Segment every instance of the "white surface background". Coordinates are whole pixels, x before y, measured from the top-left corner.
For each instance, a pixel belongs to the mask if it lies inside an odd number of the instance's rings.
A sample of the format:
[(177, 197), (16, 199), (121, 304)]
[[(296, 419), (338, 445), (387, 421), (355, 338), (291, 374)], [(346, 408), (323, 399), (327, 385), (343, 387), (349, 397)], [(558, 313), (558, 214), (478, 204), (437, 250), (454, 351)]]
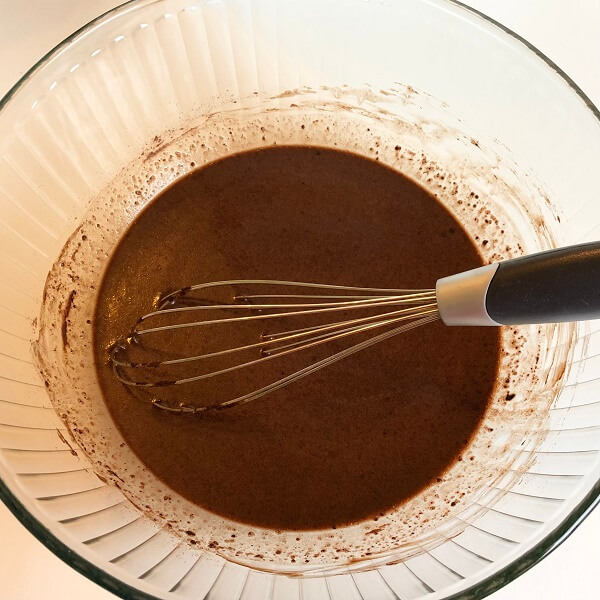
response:
[[(600, 2), (596, 0), (462, 0), (502, 23), (531, 42), (571, 76), (596, 105), (600, 107)], [(0, 97), (4, 94), (31, 65), (68, 35), (96, 16), (120, 3), (113, 0), (0, 0)], [(40, 543), (0, 503), (0, 600), (50, 600), (78, 598), (89, 600), (115, 600), (115, 596), (89, 581), (64, 564)], [(491, 596), (489, 600), (598, 600), (600, 596), (600, 508), (597, 508), (567, 541), (548, 557), (514, 582)]]

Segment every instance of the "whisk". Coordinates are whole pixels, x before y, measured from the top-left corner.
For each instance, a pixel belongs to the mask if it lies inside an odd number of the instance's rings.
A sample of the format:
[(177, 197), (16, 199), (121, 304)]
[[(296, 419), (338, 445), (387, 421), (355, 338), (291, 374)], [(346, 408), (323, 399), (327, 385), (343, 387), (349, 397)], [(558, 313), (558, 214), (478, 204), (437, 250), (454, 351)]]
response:
[[(171, 403), (152, 395), (151, 402), (159, 408), (176, 413), (195, 413), (226, 408), (251, 402), (351, 355), (394, 336), (440, 319), (447, 326), (495, 326), (573, 321), (600, 318), (600, 241), (537, 253), (489, 265), (437, 280), (435, 289), (383, 289), (272, 280), (241, 280), (204, 283), (180, 289), (160, 297), (155, 310), (139, 318), (127, 337), (116, 342), (109, 352), (115, 376), (125, 385), (140, 388), (178, 386), (216, 378), (235, 378), (243, 370), (312, 348), (334, 346), (342, 340), (362, 340), (282, 376), (258, 389), (216, 403), (200, 406), (183, 402)], [(269, 327), (248, 343), (236, 344), (237, 335), (223, 335), (225, 346), (189, 355), (165, 356), (148, 342), (153, 338), (164, 340), (165, 335), (203, 332), (208, 340), (215, 338), (214, 328), (229, 327), (233, 333), (248, 325)], [(194, 368), (183, 376), (169, 376), (169, 368)]]

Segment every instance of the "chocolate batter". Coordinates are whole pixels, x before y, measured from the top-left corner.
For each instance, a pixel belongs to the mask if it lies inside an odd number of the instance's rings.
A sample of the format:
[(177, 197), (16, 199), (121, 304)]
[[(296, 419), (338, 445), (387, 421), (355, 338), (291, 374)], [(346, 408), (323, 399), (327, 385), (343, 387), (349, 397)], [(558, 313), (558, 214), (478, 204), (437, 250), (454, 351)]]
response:
[[(94, 323), (94, 344), (99, 381), (112, 416), (133, 451), (162, 480), (179, 493), (208, 510), (241, 522), (277, 529), (318, 529), (354, 523), (383, 513), (418, 493), (458, 460), (485, 413), (495, 381), (499, 354), (499, 333), (494, 328), (449, 328), (437, 322), (385, 341), (253, 403), (223, 411), (190, 416), (169, 414), (149, 404), (146, 391), (126, 389), (113, 375), (108, 362), (108, 347), (127, 333), (137, 317), (150, 311), (158, 294), (195, 283), (239, 279), (275, 279), (373, 287), (432, 288), (439, 277), (482, 265), (481, 257), (467, 234), (439, 202), (413, 181), (372, 160), (332, 149), (288, 146), (267, 148), (230, 156), (199, 169), (167, 188), (137, 217), (113, 253), (100, 290)], [(270, 365), (264, 373), (244, 372), (231, 381), (163, 389), (168, 400), (211, 404), (223, 385), (229, 395), (263, 386), (284, 367)], [(189, 330), (172, 338), (165, 350), (169, 355), (188, 354), (224, 340), (217, 334), (209, 340)], [(301, 360), (320, 358), (322, 350)]]

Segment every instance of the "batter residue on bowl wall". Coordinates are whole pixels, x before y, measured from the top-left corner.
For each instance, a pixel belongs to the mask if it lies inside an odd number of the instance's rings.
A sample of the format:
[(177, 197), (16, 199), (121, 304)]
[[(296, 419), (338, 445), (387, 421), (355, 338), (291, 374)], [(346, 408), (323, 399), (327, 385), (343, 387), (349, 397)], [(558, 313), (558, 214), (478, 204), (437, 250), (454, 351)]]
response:
[[(178, 132), (166, 132), (90, 204), (86, 219), (70, 239), (48, 279), (38, 347), (41, 367), (57, 410), (100, 476), (116, 484), (137, 509), (195, 545), (257, 568), (284, 570), (330, 568), (367, 559), (397, 560), (438, 543), (461, 530), (466, 509), (470, 519), (477, 511), (475, 503), (494, 491), (495, 483), (512, 472), (516, 460), (529, 460), (521, 449), (534, 447), (565, 365), (570, 331), (567, 326), (506, 328), (501, 331), (499, 374), (486, 412), (472, 422), (473, 434), (457, 460), (417, 494), (367, 520), (335, 529), (286, 531), (245, 524), (209, 512), (174, 491), (145, 466), (132, 451), (107, 410), (95, 373), (91, 330), (96, 297), (109, 255), (132, 220), (169, 183), (202, 165), (236, 152), (275, 145), (327, 146), (366, 156), (407, 174), (443, 203), (465, 229), (486, 263), (548, 246), (552, 242), (533, 207), (539, 207), (539, 189), (518, 174), (518, 169), (486, 149), (486, 144), (435, 120), (410, 119), (410, 98), (404, 107), (407, 120), (395, 119), (384, 103), (397, 100), (392, 95), (381, 102), (337, 90), (335, 99), (326, 91), (273, 99), (271, 109), (240, 108), (205, 117)], [(416, 273), (400, 272), (401, 284), (431, 286), (435, 271)], [(374, 283), (355, 269), (344, 278), (341, 268), (334, 278), (345, 283)], [(375, 285), (398, 285), (395, 274), (380, 267)], [(476, 266), (477, 254), (471, 247), (469, 260), (458, 261), (452, 270)], [(412, 333), (415, 337), (444, 335), (440, 325)], [(332, 280), (332, 268), (318, 277)], [(422, 98), (414, 115), (423, 115)], [(557, 349), (549, 350), (548, 340), (555, 339)], [(139, 412), (153, 418), (150, 406)], [(410, 265), (426, 263), (411, 256)], [(268, 406), (274, 399), (266, 399), (259, 406)], [(373, 406), (386, 406), (380, 398)], [(216, 278), (207, 271), (206, 280)], [(379, 256), (374, 265), (384, 264)], [(407, 336), (397, 343), (409, 343)], [(384, 262), (393, 262), (386, 253)], [(65, 316), (57, 323), (56, 314)]]

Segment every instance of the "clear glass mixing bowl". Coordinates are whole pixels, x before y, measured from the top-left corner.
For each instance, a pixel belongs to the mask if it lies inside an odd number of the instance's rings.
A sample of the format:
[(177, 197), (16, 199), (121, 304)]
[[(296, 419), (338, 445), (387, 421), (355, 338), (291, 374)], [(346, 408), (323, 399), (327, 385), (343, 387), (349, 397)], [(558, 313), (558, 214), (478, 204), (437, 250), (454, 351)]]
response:
[[(214, 115), (293, 111), (309, 99), (317, 113), (336, 107), (386, 130), (394, 130), (407, 148), (420, 143), (415, 132), (439, 143), (437, 160), (444, 164), (448, 132), (483, 158), (469, 157), (515, 180), (506, 188), (529, 193), (495, 200), (508, 208), (524, 250), (594, 240), (600, 235), (597, 170), (600, 159), (600, 114), (566, 75), (526, 42), (480, 14), (450, 0), (365, 1), (361, 0), (143, 0), (123, 5), (90, 23), (41, 60), (1, 101), (0, 118), (0, 497), (28, 529), (67, 563), (113, 592), (127, 598), (306, 599), (480, 598), (508, 582), (553, 550), (582, 520), (600, 498), (600, 402), (596, 396), (600, 374), (600, 325), (583, 322), (565, 337), (559, 330), (545, 340), (545, 357), (565, 356), (558, 368), (535, 442), (512, 448), (510, 469), (482, 487), (476, 500), (455, 517), (453, 529), (441, 530), (424, 545), (413, 544), (368, 561), (289, 577), (229, 561), (192, 546), (146, 516), (106, 476), (71, 437), (59, 404), (51, 402), (30, 347), (39, 335), (38, 322), (46, 279), (63, 246), (81, 223), (95, 197), (142, 157), (166, 155), (176, 166), (161, 171), (154, 193), (185, 170), (169, 152), (192, 124), (209, 129)], [(221, 153), (262, 143), (250, 127), (245, 144), (224, 146)], [(480, 181), (482, 193), (499, 194)], [(521, 406), (515, 403), (515, 423)]]

